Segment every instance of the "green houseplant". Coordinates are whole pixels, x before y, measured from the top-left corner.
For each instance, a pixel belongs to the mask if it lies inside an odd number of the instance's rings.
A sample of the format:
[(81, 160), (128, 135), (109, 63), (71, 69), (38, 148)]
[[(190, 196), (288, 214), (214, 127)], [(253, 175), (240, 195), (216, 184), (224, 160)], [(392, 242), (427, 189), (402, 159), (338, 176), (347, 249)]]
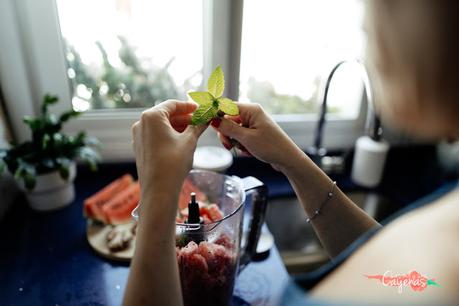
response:
[(50, 210), (70, 204), (74, 198), (74, 190), (73, 181), (76, 175), (75, 161), (80, 160), (86, 162), (92, 170), (96, 170), (100, 157), (97, 150), (98, 142), (95, 138), (87, 137), (84, 132), (80, 132), (75, 136), (68, 136), (61, 132), (63, 125), (71, 119), (80, 115), (82, 113), (72, 110), (67, 111), (58, 116), (49, 112), (49, 106), (58, 103), (58, 97), (46, 95), (41, 106), (41, 114), (36, 117), (24, 116), (24, 123), (28, 125), (31, 131), (31, 139), (19, 144), (13, 143), (9, 149), (0, 150), (0, 174), (6, 169), (16, 178), (20, 189), (24, 191), (31, 207), (37, 210)]

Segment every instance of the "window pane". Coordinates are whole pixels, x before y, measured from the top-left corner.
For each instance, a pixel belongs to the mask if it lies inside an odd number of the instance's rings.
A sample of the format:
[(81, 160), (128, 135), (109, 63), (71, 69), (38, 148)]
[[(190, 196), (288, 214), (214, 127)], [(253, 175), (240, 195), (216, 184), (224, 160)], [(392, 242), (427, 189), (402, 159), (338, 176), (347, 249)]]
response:
[[(365, 38), (362, 28), (363, 4), (358, 0), (284, 0), (280, 1), (268, 0), (246, 0), (244, 4), (241, 62), (240, 101), (247, 100), (260, 103), (272, 114), (289, 114), (317, 112), (322, 80), (335, 64), (342, 60), (361, 58), (364, 50)], [(329, 103), (329, 110), (343, 117), (356, 117), (359, 110), (362, 93), (362, 84), (356, 69), (345, 68), (338, 72), (330, 90)]]
[(73, 107), (79, 110), (109, 108), (145, 107), (170, 98), (185, 98), (188, 89), (199, 87), (202, 83), (203, 49), (202, 1), (169, 0), (165, 1), (137, 0), (57, 0), (60, 24), (65, 46), (68, 65), (68, 75), (74, 90)]

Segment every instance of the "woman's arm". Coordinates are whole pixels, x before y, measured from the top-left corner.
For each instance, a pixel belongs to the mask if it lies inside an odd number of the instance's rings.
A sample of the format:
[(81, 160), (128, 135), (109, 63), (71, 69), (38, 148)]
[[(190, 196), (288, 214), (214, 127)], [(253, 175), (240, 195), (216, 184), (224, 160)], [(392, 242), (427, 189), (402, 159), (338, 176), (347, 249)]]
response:
[[(286, 175), (292, 185), (299, 200), (303, 206), (307, 214), (310, 218), (327, 198), (327, 194), (332, 191), (332, 182), (328, 176), (311, 161), (307, 156), (282, 130), (263, 110), (259, 105), (250, 103), (238, 103), (240, 111), (240, 117), (226, 118), (212, 125), (218, 130), (220, 139), (226, 148), (231, 149), (232, 143), (228, 137), (235, 139), (244, 146), (244, 150), (259, 159), (271, 164), (275, 169), (280, 171)], [(332, 257), (336, 256), (347, 246), (363, 233), (378, 224), (375, 220), (370, 217), (341, 192), (339, 188), (335, 188), (333, 197), (329, 199), (318, 216), (314, 218), (311, 222), (327, 253)]]
[[(310, 221), (324, 248), (331, 257), (335, 257), (344, 249), (362, 234), (371, 228), (378, 225), (376, 221), (368, 215), (354, 203), (340, 190), (338, 186), (333, 187), (333, 181), (307, 157), (305, 153), (299, 150), (296, 157), (292, 157), (292, 162), (280, 169), (287, 177), (295, 191), (295, 192), (307, 215), (312, 217), (322, 204), (324, 204), (318, 215)], [(331, 198), (327, 199), (328, 194), (333, 191)]]
[(198, 106), (192, 102), (166, 101), (142, 113), (141, 119), (132, 126), (133, 141), (137, 170), (142, 192), (135, 253), (131, 264), (131, 268), (124, 298), (123, 305), (183, 305), (175, 248), (175, 221), (178, 205), (178, 194), (185, 178), (192, 166), (192, 161), (198, 138), (207, 126), (189, 126), (191, 114)]
[[(163, 187), (159, 184), (158, 189), (151, 188), (148, 192), (149, 196), (142, 198), (142, 215), (148, 215), (152, 217), (148, 218), (140, 218), (138, 225), (135, 254), (131, 265), (129, 277), (124, 299), (124, 305), (182, 305), (182, 298), (176, 257), (175, 244), (175, 218), (176, 212), (175, 208), (178, 201), (177, 192)], [(168, 211), (164, 211), (165, 207)]]

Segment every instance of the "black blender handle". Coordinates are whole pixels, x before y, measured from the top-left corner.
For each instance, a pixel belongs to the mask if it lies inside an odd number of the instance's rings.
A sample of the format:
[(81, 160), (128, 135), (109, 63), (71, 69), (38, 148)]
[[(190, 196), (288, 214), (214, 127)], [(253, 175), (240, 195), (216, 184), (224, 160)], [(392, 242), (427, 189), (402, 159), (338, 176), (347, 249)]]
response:
[(244, 249), (240, 258), (239, 270), (242, 271), (252, 259), (256, 253), (258, 243), (261, 233), (266, 214), (268, 194), (268, 188), (259, 180), (250, 176), (242, 179), (244, 189), (246, 193), (253, 193), (252, 198), (252, 204), (251, 219), (249, 225), (249, 230)]

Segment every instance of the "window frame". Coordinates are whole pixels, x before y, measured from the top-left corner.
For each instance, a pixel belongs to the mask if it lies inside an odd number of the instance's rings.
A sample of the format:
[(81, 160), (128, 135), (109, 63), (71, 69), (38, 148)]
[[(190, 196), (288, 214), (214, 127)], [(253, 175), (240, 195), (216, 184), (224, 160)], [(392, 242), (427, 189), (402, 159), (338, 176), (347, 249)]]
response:
[[(67, 110), (71, 104), (72, 93), (67, 74), (67, 69), (58, 16), (56, 0), (29, 0), (15, 1), (2, 1), (0, 13), (1, 24), (0, 31), (0, 39), (11, 43), (6, 53), (0, 53), (0, 79), (15, 136), (20, 142), (29, 136), (26, 126), (22, 122), (22, 116), (37, 114), (42, 97), (47, 93), (57, 94), (62, 101), (52, 109), (57, 112)], [(225, 95), (237, 101), (239, 94), (239, 79), (243, 7), (243, 0), (203, 0), (203, 47), (204, 81), (208, 77), (213, 67), (220, 64), (225, 72), (227, 86)], [(66, 126), (65, 131), (73, 134), (84, 128), (87, 133), (100, 139), (103, 144), (102, 155), (107, 161), (132, 160), (131, 134), (130, 127), (139, 117), (141, 109), (112, 109), (110, 110), (93, 110), (84, 114)], [(365, 107), (362, 106), (357, 119), (340, 119), (333, 115), (329, 115), (323, 143), (327, 149), (351, 148), (355, 141), (363, 132)], [(274, 119), (303, 150), (312, 144), (317, 119), (317, 115), (309, 114), (297, 115), (272, 115)], [(220, 145), (215, 133), (211, 128), (199, 139), (199, 145)]]

